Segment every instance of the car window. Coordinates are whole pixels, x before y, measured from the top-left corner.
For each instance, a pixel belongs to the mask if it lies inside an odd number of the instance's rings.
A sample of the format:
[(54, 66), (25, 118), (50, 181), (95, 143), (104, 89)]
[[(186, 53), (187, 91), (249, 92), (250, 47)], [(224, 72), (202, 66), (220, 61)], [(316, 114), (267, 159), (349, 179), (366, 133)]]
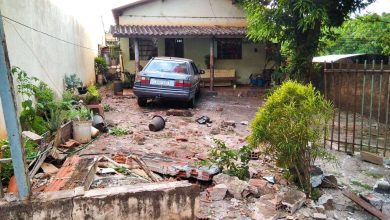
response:
[(186, 62), (175, 61), (167, 60), (152, 60), (143, 70), (143, 71), (152, 72), (170, 72), (179, 73), (188, 74), (188, 69), (186, 63)]
[(199, 72), (195, 64), (196, 63), (191, 62), (191, 65), (194, 71), (194, 74), (199, 74)]

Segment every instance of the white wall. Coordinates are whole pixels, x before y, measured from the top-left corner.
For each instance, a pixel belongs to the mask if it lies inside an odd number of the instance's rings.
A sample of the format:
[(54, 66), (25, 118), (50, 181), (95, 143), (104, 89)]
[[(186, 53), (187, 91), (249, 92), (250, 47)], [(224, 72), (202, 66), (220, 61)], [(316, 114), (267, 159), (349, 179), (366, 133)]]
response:
[[(13, 19), (19, 22), (69, 42), (91, 48), (87, 49), (67, 43), (61, 41), (29, 29), (7, 19), (3, 17), (3, 22), (10, 61), (12, 66), (17, 66), (24, 70), (31, 76), (35, 76), (44, 81), (60, 96), (63, 90), (63, 83), (64, 75), (76, 73), (86, 83), (94, 82), (94, 57), (97, 56), (98, 44), (102, 44), (104, 33), (100, 17), (94, 7), (96, 1), (91, 0), (0, 0), (0, 7), (2, 15)], [(2, 109), (0, 105), (0, 137), (5, 136), (5, 128)]]
[(163, 0), (157, 0), (139, 5), (124, 11), (122, 16), (119, 17), (119, 24), (124, 25), (126, 24), (139, 25), (151, 24), (156, 25), (194, 25), (211, 26), (215, 25), (224, 26), (236, 26), (240, 27), (245, 26), (246, 22), (244, 18), (245, 14), (238, 4), (232, 4), (232, 0)]

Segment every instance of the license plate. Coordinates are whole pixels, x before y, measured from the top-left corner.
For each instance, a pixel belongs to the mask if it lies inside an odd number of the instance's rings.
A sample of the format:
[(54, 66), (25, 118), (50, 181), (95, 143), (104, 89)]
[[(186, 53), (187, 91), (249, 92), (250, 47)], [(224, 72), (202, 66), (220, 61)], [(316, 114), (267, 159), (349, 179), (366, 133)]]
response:
[(167, 86), (174, 86), (174, 80), (170, 80), (160, 79), (151, 78), (150, 83), (152, 85)]

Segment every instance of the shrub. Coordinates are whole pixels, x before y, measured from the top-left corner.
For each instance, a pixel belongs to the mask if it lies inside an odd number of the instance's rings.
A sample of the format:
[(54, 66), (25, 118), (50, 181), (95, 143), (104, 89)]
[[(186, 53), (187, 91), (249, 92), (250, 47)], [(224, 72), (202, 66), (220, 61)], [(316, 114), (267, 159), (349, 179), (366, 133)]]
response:
[(75, 74), (70, 74), (72, 75), (65, 75), (65, 84), (66, 90), (71, 91), (75, 90), (78, 87), (83, 85), (83, 84), (80, 78)]
[(309, 196), (311, 192), (310, 177), (310, 169), (318, 157), (326, 159), (332, 159), (331, 155), (322, 147), (322, 140), (326, 124), (331, 119), (332, 113), (332, 104), (328, 101), (318, 92), (314, 88), (311, 84), (307, 85), (303, 85), (293, 81), (287, 81), (275, 90), (271, 96), (269, 96), (264, 106), (258, 110), (254, 119), (251, 124), (252, 132), (249, 138), (249, 143), (253, 146), (259, 146), (260, 143), (266, 143), (264, 153), (274, 156), (278, 165), (289, 170), (297, 176), (299, 184)]
[(94, 60), (95, 68), (98, 74), (106, 74), (104, 73), (108, 70), (108, 66), (105, 59), (102, 57), (96, 57)]
[(101, 103), (99, 102), (103, 99), (102, 98), (99, 91), (95, 85), (90, 85), (90, 87), (89, 85), (87, 89), (88, 91), (86, 97), (87, 104), (88, 103), (90, 104), (95, 103)]
[(217, 139), (213, 139), (216, 144), (216, 147), (209, 150), (209, 155), (210, 159), (203, 161), (198, 165), (216, 165), (222, 172), (231, 176), (237, 176), (240, 180), (245, 180), (249, 178), (249, 165), (248, 165), (250, 158), (250, 153), (252, 149), (249, 145), (243, 147), (237, 150), (230, 148), (222, 141)]

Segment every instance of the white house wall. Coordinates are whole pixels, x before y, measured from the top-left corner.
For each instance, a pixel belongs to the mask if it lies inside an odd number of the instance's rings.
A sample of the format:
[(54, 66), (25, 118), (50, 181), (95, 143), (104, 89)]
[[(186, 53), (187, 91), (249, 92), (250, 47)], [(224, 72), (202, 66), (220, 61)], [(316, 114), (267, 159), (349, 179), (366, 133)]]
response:
[(238, 4), (232, 4), (232, 0), (157, 0), (142, 4), (141, 4), (129, 9), (125, 10), (119, 18), (119, 24), (124, 25), (145, 25), (149, 24), (156, 25), (194, 25), (207, 26), (211, 25), (244, 27), (246, 23), (244, 18), (245, 14)]
[[(63, 81), (65, 74), (78, 74), (81, 79), (86, 83), (94, 82), (94, 59), (97, 55), (98, 45), (102, 43), (104, 33), (100, 17), (93, 8), (94, 4), (94, 0), (84, 0), (80, 1), (72, 0), (0, 0), (0, 7), (2, 15), (13, 19), (36, 29), (50, 34), (64, 40), (86, 47), (91, 49), (83, 48), (69, 44), (29, 29), (4, 18), (3, 21), (10, 61), (12, 66), (17, 66), (24, 70), (31, 76), (35, 76), (44, 81), (60, 96), (63, 90)], [(0, 105), (0, 137), (4, 137), (6, 133), (2, 109)]]

